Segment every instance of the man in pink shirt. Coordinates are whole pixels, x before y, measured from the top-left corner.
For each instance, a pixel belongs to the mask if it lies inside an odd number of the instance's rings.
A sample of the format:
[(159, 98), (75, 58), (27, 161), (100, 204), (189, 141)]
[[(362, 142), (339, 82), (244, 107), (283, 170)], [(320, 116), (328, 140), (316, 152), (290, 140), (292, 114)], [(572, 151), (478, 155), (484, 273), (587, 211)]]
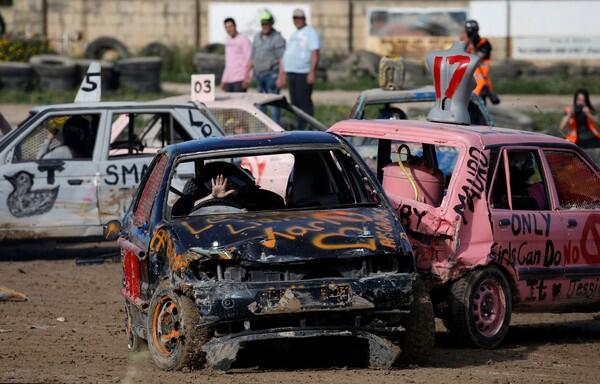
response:
[(251, 53), (251, 42), (247, 37), (238, 33), (234, 18), (228, 18), (224, 20), (224, 26), (226, 31), (229, 36), (225, 45), (225, 66), (220, 85), (222, 90), (226, 92), (245, 92), (248, 87), (244, 87), (250, 77), (249, 64)]

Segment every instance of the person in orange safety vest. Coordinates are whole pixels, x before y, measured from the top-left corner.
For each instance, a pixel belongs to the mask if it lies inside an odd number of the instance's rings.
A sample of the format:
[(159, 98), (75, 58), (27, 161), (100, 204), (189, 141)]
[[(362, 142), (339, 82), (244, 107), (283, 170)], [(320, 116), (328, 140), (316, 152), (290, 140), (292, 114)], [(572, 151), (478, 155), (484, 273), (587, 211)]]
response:
[(489, 74), (490, 70), (492, 46), (486, 38), (482, 38), (479, 34), (479, 27), (477, 21), (473, 20), (467, 20), (465, 23), (465, 34), (460, 39), (467, 42), (466, 51), (469, 53), (475, 54), (481, 57), (480, 63), (474, 74), (476, 85), (474, 93), (480, 96), (485, 103), (488, 97), (493, 104), (497, 104), (501, 101), (493, 91), (492, 81)]
[(565, 138), (583, 148), (591, 148), (600, 147), (600, 132), (597, 127), (600, 121), (595, 109), (590, 102), (589, 93), (586, 89), (578, 89), (575, 93), (573, 99), (573, 109), (565, 108), (563, 117), (560, 123), (560, 131), (567, 129)]

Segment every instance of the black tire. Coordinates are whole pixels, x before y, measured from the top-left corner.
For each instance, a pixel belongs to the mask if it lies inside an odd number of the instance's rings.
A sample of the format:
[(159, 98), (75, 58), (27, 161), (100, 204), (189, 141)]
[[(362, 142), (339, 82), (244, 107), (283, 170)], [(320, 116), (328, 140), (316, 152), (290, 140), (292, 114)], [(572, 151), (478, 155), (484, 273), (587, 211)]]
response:
[(35, 55), (30, 58), (30, 63), (38, 77), (40, 89), (49, 89), (57, 91), (65, 91), (73, 89), (77, 82), (77, 68), (74, 61), (67, 57), (58, 55)]
[(484, 269), (473, 271), (450, 285), (449, 294), (449, 315), (444, 323), (455, 339), (460, 342), (467, 342), (477, 347), (491, 349), (500, 345), (509, 329), (512, 309), (512, 302), (509, 284), (503, 273), (496, 266), (489, 266)]
[(0, 35), (4, 35), (6, 32), (6, 24), (4, 20), (4, 19), (0, 13)]
[(160, 92), (160, 74), (162, 63), (162, 59), (159, 57), (139, 57), (119, 61), (117, 64), (117, 70), (120, 77), (119, 79), (121, 88), (129, 88), (139, 92)]
[(163, 58), (163, 59), (168, 57), (172, 54), (172, 50), (165, 45), (159, 42), (151, 42), (144, 47), (141, 51), (141, 55), (146, 56), (157, 56)]
[[(159, 286), (153, 295), (150, 305), (147, 328), (148, 347), (153, 360), (158, 367), (164, 370), (180, 370), (185, 367), (199, 368), (203, 366), (205, 359), (201, 347), (210, 339), (210, 329), (199, 326), (200, 320), (198, 310), (190, 298), (178, 294), (169, 287)], [(172, 329), (179, 334), (167, 340), (160, 337), (161, 333), (157, 327), (168, 327), (169, 316), (172, 322)], [(175, 305), (176, 313), (173, 313), (173, 304)], [(164, 320), (160, 325), (159, 320)]]
[(105, 55), (110, 51), (117, 53), (115, 59), (124, 59), (130, 56), (127, 47), (120, 41), (114, 38), (110, 37), (99, 37), (91, 42), (86, 46), (85, 53), (85, 57), (89, 59), (95, 59), (97, 60), (106, 59)]
[(0, 86), (4, 89), (12, 89), (24, 91), (28, 91), (32, 89), (32, 79), (33, 71), (32, 66), (26, 63), (6, 62), (0, 62)]
[(134, 321), (132, 315), (132, 306), (129, 302), (125, 302), (125, 311), (126, 317), (125, 322), (127, 341), (127, 347), (130, 352), (137, 352), (145, 350), (147, 346), (146, 341), (142, 338), (138, 336), (134, 329)]
[(216, 84), (219, 84), (225, 66), (224, 55), (220, 54), (199, 52), (194, 55), (193, 62), (196, 73), (202, 74), (206, 74), (215, 73), (215, 78)]
[(399, 344), (401, 351), (397, 361), (398, 365), (416, 364), (421, 365), (427, 363), (432, 352), (435, 342), (435, 320), (433, 307), (430, 295), (422, 281), (419, 279), (414, 282), (412, 291), (413, 299), (411, 306), (410, 313), (403, 325), (406, 329), (400, 340)]

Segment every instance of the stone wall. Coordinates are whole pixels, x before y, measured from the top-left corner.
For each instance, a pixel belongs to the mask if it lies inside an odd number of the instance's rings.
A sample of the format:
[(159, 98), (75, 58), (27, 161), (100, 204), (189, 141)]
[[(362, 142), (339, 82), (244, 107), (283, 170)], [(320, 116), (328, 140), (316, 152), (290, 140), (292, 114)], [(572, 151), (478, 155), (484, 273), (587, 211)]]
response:
[[(73, 53), (81, 52), (87, 43), (101, 36), (108, 36), (116, 38), (133, 50), (139, 49), (150, 42), (158, 41), (168, 45), (193, 46), (198, 43), (196, 17), (197, 13), (196, 0), (47, 0), (47, 36), (56, 46), (58, 50)], [(44, 18), (42, 0), (20, 0), (14, 2), (14, 6), (0, 8), (0, 11), (7, 22), (8, 32), (16, 31), (30, 35), (43, 33)]]
[[(45, 24), (47, 33), (59, 52), (80, 54), (87, 43), (98, 37), (107, 36), (117, 38), (134, 52), (148, 43), (156, 41), (169, 45), (192, 46), (199, 47), (208, 44), (208, 9), (210, 3), (217, 0), (15, 0), (12, 6), (0, 6), (0, 12), (5, 20), (9, 31), (17, 31), (28, 35), (43, 34)], [(376, 40), (368, 38), (368, 26), (367, 13), (369, 7), (390, 8), (398, 7), (413, 8), (441, 7), (454, 8), (468, 8), (469, 0), (440, 1), (432, 0), (352, 0), (295, 0), (311, 4), (311, 20), (322, 36), (323, 54), (329, 56), (338, 54), (343, 55), (352, 50), (366, 49), (385, 53)], [(507, 39), (491, 39), (494, 49), (494, 59), (499, 60), (506, 57)], [(263, 1), (249, 0), (218, 0), (220, 2), (244, 2), (266, 4), (273, 2), (282, 3), (286, 0)], [(47, 17), (44, 25), (43, 3), (47, 4)]]

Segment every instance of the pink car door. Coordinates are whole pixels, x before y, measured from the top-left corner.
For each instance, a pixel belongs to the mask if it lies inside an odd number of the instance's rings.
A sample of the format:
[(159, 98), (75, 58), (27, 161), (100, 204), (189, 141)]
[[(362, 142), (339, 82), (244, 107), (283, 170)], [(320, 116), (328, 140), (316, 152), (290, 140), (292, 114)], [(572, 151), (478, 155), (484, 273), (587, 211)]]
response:
[(582, 304), (600, 301), (600, 176), (595, 168), (574, 150), (562, 149), (544, 149), (544, 154), (550, 170), (556, 191), (558, 202), (558, 210), (562, 218), (561, 235), (564, 239), (563, 260), (565, 271), (565, 280), (561, 287), (562, 295), (569, 304)]
[(552, 210), (551, 196), (539, 149), (529, 147), (511, 147), (501, 150), (492, 185), (489, 200), (496, 252), (499, 261), (513, 271), (519, 293), (519, 301), (526, 306), (538, 307), (552, 305), (553, 295), (553, 284), (558, 284), (563, 277), (563, 265), (559, 255), (560, 244), (555, 241), (557, 234), (562, 230), (561, 219), (558, 213)]

